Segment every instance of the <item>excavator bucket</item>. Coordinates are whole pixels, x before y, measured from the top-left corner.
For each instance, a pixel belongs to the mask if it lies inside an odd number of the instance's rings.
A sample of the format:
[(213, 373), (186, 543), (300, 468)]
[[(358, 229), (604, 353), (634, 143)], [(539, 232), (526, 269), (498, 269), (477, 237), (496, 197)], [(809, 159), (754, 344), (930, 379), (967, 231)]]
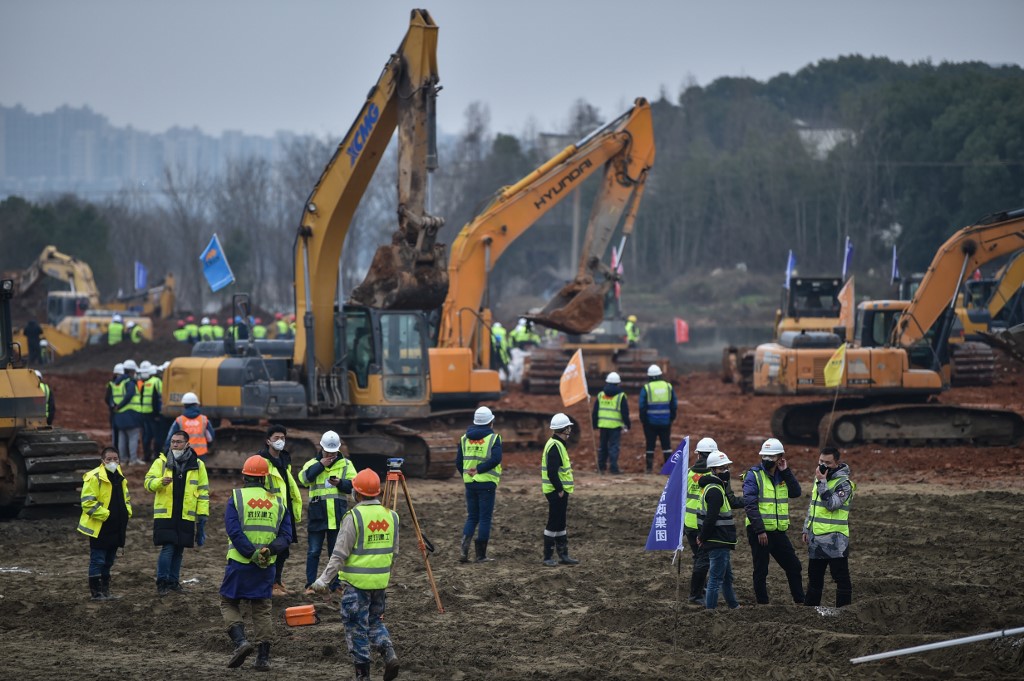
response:
[(990, 345), (1000, 348), (1012, 357), (1019, 361), (1024, 362), (1024, 323), (996, 333), (984, 333), (982, 334)]
[(583, 334), (588, 333), (601, 324), (604, 318), (606, 296), (610, 288), (611, 282), (600, 284), (574, 281), (564, 286), (539, 314), (525, 317), (530, 320), (541, 325), (571, 334)]
[(444, 244), (436, 244), (427, 256), (403, 239), (397, 238), (392, 244), (379, 247), (363, 282), (353, 290), (351, 298), (356, 303), (379, 309), (400, 309), (433, 310), (441, 307), (447, 295), (448, 287), (447, 256)]

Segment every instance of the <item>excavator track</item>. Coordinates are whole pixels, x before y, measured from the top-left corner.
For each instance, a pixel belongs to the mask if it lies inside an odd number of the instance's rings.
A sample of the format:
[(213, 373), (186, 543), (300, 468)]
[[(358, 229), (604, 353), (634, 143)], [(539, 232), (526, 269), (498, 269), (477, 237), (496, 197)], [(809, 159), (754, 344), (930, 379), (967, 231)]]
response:
[[(648, 348), (619, 350), (610, 361), (606, 355), (598, 355), (598, 361), (592, 361), (584, 347), (584, 359), (586, 366), (586, 379), (591, 392), (595, 394), (603, 385), (608, 372), (615, 371), (620, 375), (622, 389), (628, 393), (636, 393), (648, 382), (647, 369), (653, 364), (658, 364), (667, 373), (667, 363), (659, 357), (656, 350)], [(571, 355), (562, 349), (537, 348), (531, 352), (527, 369), (524, 373), (524, 389), (531, 394), (559, 394), (560, 380)]]
[(1014, 411), (939, 404), (912, 404), (883, 406), (837, 413), (833, 419), (824, 416), (819, 426), (819, 445), (832, 444), (843, 447), (871, 444), (881, 444), (895, 446), (958, 446), (962, 445), (1016, 447), (1024, 440), (1024, 417)]
[[(819, 441), (819, 426), (823, 419), (827, 419), (833, 408), (833, 400), (787, 404), (776, 409), (771, 418), (771, 428), (773, 436), (786, 444), (817, 445)], [(867, 404), (864, 400), (856, 398), (844, 398), (835, 402), (836, 413), (848, 410), (862, 408)]]
[(984, 343), (976, 342), (965, 342), (950, 346), (951, 356), (951, 381), (953, 386), (988, 386), (993, 384), (995, 369), (995, 360), (992, 348)]
[(13, 475), (0, 477), (0, 515), (27, 518), (47, 517), (79, 512), (82, 473), (99, 465), (99, 445), (82, 432), (59, 428), (43, 428), (36, 430), (21, 430), (15, 437), (10, 449), (5, 452), (0, 447), (0, 460), (7, 458), (7, 464)]

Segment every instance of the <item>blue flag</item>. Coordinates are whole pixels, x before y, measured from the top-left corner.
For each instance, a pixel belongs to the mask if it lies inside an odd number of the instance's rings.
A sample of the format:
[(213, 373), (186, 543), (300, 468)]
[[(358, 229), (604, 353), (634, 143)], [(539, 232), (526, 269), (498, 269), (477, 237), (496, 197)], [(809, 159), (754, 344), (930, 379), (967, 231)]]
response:
[(890, 284), (893, 284), (900, 279), (900, 273), (898, 264), (896, 244), (893, 244), (892, 249), (892, 255), (891, 278)]
[(789, 250), (787, 261), (784, 287), (789, 291), (791, 278), (794, 270), (795, 270), (797, 262), (792, 250)]
[(844, 257), (842, 271), (842, 278), (845, 279), (851, 267), (854, 248), (851, 240), (848, 235), (845, 242)]
[(135, 261), (135, 279), (134, 286), (135, 290), (141, 290), (146, 288), (147, 284), (148, 271), (144, 264), (139, 261)]
[(661, 550), (675, 551), (683, 545), (683, 517), (685, 501), (685, 481), (689, 465), (689, 440), (687, 436), (662, 470), (664, 474), (668, 468), (669, 478), (659, 499), (645, 548), (646, 551)]
[(235, 279), (219, 241), (218, 236), (214, 234), (209, 244), (200, 257), (204, 274), (213, 292), (218, 291), (228, 285), (234, 283)]

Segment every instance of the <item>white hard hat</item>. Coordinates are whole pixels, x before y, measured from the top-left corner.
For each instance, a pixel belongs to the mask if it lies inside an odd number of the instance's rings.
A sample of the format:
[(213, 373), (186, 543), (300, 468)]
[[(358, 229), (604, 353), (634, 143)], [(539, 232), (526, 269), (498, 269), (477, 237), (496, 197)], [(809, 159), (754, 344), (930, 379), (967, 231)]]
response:
[(776, 456), (783, 455), (785, 452), (782, 444), (777, 438), (768, 438), (762, 445), (760, 451), (760, 456)]
[(117, 363), (113, 368), (112, 372), (115, 374), (123, 374), (124, 372), (124, 367), (123, 363)]
[(123, 362), (123, 371), (138, 371), (138, 366), (134, 360), (128, 359)]
[(492, 325), (492, 328), (503, 328), (503, 325), (499, 322), (495, 321)]
[(716, 449), (709, 456), (707, 462), (707, 467), (710, 469), (721, 467), (733, 463), (729, 459), (726, 454)]
[(339, 435), (334, 431), (329, 430), (324, 433), (320, 441), (321, 448), (326, 452), (331, 453), (335, 453), (339, 451), (341, 446), (341, 440)]
[(182, 405), (189, 405), (191, 404), (198, 405), (200, 404), (199, 400), (197, 396), (194, 392), (186, 392), (182, 398)]
[(113, 323), (114, 322), (122, 322), (123, 320), (122, 316), (119, 314), (114, 314), (112, 318)]
[(716, 451), (718, 448), (716, 441), (709, 437), (703, 437), (698, 443), (696, 447), (696, 452), (701, 453), (710, 453)]
[(662, 375), (662, 370), (657, 364), (653, 364), (648, 368), (647, 373), (648, 377), (657, 377)]
[(168, 367), (170, 363), (170, 361), (168, 360), (161, 364), (158, 368), (159, 371), (165, 371)]
[(552, 418), (550, 424), (550, 430), (561, 430), (573, 424), (572, 423), (568, 416), (563, 413), (556, 413)]
[(49, 344), (47, 340), (45, 339), (41, 339), (40, 342), (40, 347), (48, 347)]
[(527, 324), (527, 320), (524, 318), (519, 318), (517, 324), (517, 325), (521, 326), (525, 326)]
[(142, 372), (152, 371), (155, 367), (147, 360), (143, 360), (139, 366), (139, 370)]
[(34, 370), (34, 372), (38, 379), (41, 380), (43, 379), (43, 376), (40, 370)]
[(613, 371), (608, 374), (606, 378), (606, 382), (610, 384), (621, 384), (621, 379), (618, 373)]
[(474, 425), (479, 425), (481, 426), (490, 424), (495, 418), (491, 409), (485, 406), (482, 406), (475, 410), (473, 421)]
[(201, 318), (201, 324), (206, 325), (210, 324), (210, 318), (205, 316)]
[(129, 321), (127, 325), (127, 328), (130, 329), (134, 328), (136, 326), (136, 322), (134, 321)]

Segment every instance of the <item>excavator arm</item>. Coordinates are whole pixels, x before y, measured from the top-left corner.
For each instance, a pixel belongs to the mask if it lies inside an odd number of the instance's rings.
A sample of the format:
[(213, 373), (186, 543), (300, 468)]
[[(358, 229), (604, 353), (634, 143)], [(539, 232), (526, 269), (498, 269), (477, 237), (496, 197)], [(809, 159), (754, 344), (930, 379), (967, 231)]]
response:
[(991, 319), (996, 319), (1008, 303), (1010, 303), (1021, 290), (1024, 285), (1024, 250), (1016, 253), (1012, 258), (996, 275), (997, 285), (990, 298), (987, 305), (989, 314)]
[(100, 306), (99, 294), (91, 268), (88, 264), (74, 257), (61, 253), (54, 245), (47, 245), (40, 255), (18, 278), (18, 293), (23, 296), (38, 280), (40, 276), (44, 274), (68, 284), (71, 291), (87, 296), (91, 307), (96, 308)]

